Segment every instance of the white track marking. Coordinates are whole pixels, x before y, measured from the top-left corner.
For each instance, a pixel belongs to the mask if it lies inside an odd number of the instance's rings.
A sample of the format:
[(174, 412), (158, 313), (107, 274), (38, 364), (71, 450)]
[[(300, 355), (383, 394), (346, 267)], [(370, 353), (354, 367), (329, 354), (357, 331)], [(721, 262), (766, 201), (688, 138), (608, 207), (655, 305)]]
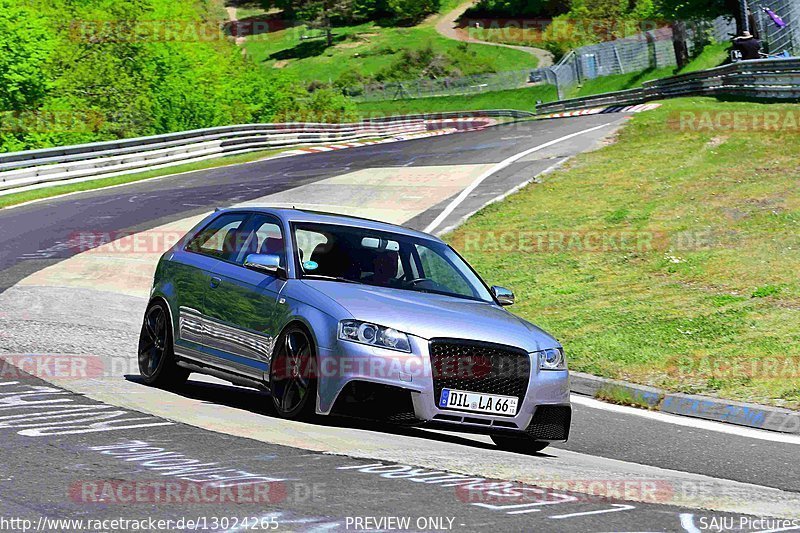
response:
[(574, 403), (591, 408), (638, 416), (652, 420), (696, 429), (712, 431), (750, 438), (788, 444), (800, 445), (800, 436), (754, 429), (735, 425), (689, 417), (657, 412), (602, 402), (595, 399), (573, 394), (570, 399)]
[(443, 211), (439, 216), (424, 229), (425, 233), (432, 233), (482, 182), (496, 173), (506, 168), (517, 161), (535, 152), (570, 139), (614, 124), (616, 120), (608, 123), (576, 132), (556, 139), (526, 150), (508, 158), (493, 167), (480, 176), (468, 187), (461, 192)]
[(573, 513), (563, 515), (551, 516), (548, 518), (555, 519), (561, 519), (584, 516), (604, 514), (623, 511), (631, 510), (637, 508), (633, 505), (617, 504), (612, 504), (611, 506), (612, 508), (593, 511)]
[(682, 513), (680, 516), (680, 522), (683, 529), (689, 533), (701, 533), (699, 529), (695, 526), (693, 521), (694, 515), (687, 513)]
[(531, 183), (538, 178), (554, 171), (571, 158), (569, 157), (561, 157), (559, 161), (548, 167), (534, 176), (528, 179), (509, 190), (488, 201), (474, 212), (463, 217), (457, 222), (445, 228), (437, 233), (441, 234), (445, 234), (453, 230), (464, 223), (475, 214), (479, 211), (490, 205), (501, 201), (520, 190)]

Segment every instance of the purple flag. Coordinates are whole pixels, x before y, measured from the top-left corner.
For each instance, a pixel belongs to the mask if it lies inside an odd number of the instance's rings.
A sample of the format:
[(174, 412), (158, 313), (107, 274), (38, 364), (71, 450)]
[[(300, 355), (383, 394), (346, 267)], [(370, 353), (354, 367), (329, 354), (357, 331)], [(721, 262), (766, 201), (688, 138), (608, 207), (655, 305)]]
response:
[(769, 8), (764, 8), (764, 10), (767, 14), (773, 21), (777, 27), (782, 28), (786, 27), (787, 24), (783, 21), (781, 17), (777, 15), (774, 11)]

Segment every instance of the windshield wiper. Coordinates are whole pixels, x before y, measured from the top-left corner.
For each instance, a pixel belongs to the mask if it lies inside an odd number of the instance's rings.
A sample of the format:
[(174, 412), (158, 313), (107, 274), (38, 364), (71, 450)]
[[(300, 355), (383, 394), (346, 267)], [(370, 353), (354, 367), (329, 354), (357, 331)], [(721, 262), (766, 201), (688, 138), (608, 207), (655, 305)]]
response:
[(303, 279), (314, 279), (332, 281), (336, 281), (348, 283), (359, 284), (364, 284), (358, 281), (349, 279), (342, 277), (321, 275), (315, 274), (303, 274)]

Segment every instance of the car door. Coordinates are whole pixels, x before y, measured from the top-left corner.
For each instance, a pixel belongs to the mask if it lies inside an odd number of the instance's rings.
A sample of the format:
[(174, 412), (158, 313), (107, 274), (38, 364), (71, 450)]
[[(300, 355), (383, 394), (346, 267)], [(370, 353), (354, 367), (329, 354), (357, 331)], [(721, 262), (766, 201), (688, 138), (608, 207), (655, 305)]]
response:
[(175, 254), (170, 262), (170, 277), (175, 285), (176, 303), (178, 330), (175, 338), (176, 348), (201, 353), (205, 351), (205, 299), (212, 282), (212, 274), (220, 258), (231, 252), (225, 249), (227, 237), (242, 227), (249, 215), (248, 213), (227, 213), (212, 219), (194, 236), (182, 250)]
[(218, 261), (212, 275), (214, 281), (206, 297), (207, 333), (207, 344), (223, 360), (221, 365), (226, 369), (258, 379), (263, 379), (268, 369), (273, 346), (280, 327), (286, 320), (288, 313), (287, 306), (280, 301), (280, 294), (287, 281), (280, 277), (244, 268), (244, 261), (249, 254), (259, 253), (282, 255), (281, 265), (286, 266), (285, 243), (280, 221), (276, 218), (263, 214), (254, 214), (241, 234), (240, 246), (235, 257), (225, 261)]

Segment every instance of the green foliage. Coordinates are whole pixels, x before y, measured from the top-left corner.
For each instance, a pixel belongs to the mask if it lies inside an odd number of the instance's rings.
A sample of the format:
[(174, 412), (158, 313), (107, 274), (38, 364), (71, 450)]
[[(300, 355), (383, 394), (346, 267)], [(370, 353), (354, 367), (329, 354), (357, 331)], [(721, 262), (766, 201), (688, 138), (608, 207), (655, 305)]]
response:
[(568, 0), (480, 0), (471, 10), (467, 16), (482, 14), (498, 16), (516, 17), (525, 16), (553, 16), (565, 13), (569, 8), (569, 4)]
[(711, 19), (724, 15), (733, 16), (739, 13), (739, 0), (692, 0), (690, 3), (685, 0), (656, 0), (656, 9), (663, 16), (669, 19), (676, 20), (688, 20)]
[(322, 27), (330, 25), (343, 25), (381, 19), (391, 19), (394, 23), (407, 24), (417, 23), (430, 14), (438, 12), (441, 5), (441, 0), (262, 0), (262, 5), (266, 8), (277, 8), (282, 9), (286, 17), (304, 21)]
[(42, 71), (48, 61), (54, 46), (54, 41), (48, 30), (47, 21), (37, 13), (11, 0), (0, 0), (0, 110), (22, 110), (34, 105), (41, 100), (48, 91), (49, 83)]
[(768, 284), (757, 288), (753, 291), (752, 296), (754, 298), (763, 298), (778, 295), (781, 291), (780, 287), (773, 285)]
[(440, 6), (440, 0), (387, 0), (387, 4), (390, 12), (396, 20), (405, 23), (413, 23), (421, 21), (426, 15), (437, 12)]
[(321, 88), (313, 91), (307, 98), (297, 100), (294, 106), (288, 107), (276, 116), (277, 120), (284, 122), (302, 121), (309, 122), (342, 123), (352, 122), (358, 119), (355, 103), (350, 99), (346, 97), (338, 90), (330, 88)]
[(318, 115), (326, 104), (336, 105), (335, 113), (341, 113), (342, 103), (310, 96), (285, 74), (265, 70), (246, 58), (218, 24), (224, 15), (216, 3), (191, 0), (81, 0), (30, 0), (24, 3), (13, 0), (0, 1), (0, 151), (30, 149), (240, 123), (269, 121), (289, 110), (296, 115), (306, 112)]

